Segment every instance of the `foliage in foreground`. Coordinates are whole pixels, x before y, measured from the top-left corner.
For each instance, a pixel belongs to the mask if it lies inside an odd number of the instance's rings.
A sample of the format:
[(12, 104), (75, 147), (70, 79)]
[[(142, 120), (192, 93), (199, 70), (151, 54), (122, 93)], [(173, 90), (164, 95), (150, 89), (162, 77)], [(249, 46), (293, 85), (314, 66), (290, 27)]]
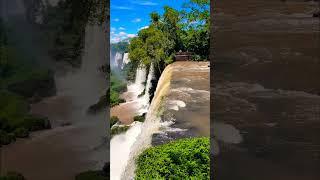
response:
[(7, 26), (0, 20), (0, 146), (9, 144), (19, 138), (23, 138), (28, 137), (30, 131), (34, 131), (43, 129), (47, 129), (51, 127), (48, 119), (36, 117), (30, 114), (30, 101), (34, 102), (39, 100), (43, 97), (49, 96), (55, 94), (55, 86), (53, 74), (47, 69), (45, 69), (34, 64), (34, 59), (28, 55), (17, 51), (17, 49), (9, 40)]
[(112, 128), (111, 129), (111, 136), (113, 136), (119, 134), (120, 134), (127, 131), (130, 127), (131, 126), (117, 126)]
[(146, 113), (145, 113), (141, 115), (134, 116), (134, 121), (144, 122), (145, 120)]
[(171, 142), (163, 145), (152, 147), (146, 150), (139, 156), (137, 160), (136, 179), (198, 179), (196, 180), (210, 179), (210, 145), (209, 138), (193, 138), (189, 139), (184, 139)]
[(15, 172), (9, 172), (4, 176), (0, 176), (0, 180), (26, 180), (23, 175), (20, 174)]
[(98, 171), (89, 171), (83, 172), (79, 174), (75, 177), (75, 180), (109, 180), (110, 168), (110, 163), (108, 162), (107, 164), (106, 162), (102, 170)]

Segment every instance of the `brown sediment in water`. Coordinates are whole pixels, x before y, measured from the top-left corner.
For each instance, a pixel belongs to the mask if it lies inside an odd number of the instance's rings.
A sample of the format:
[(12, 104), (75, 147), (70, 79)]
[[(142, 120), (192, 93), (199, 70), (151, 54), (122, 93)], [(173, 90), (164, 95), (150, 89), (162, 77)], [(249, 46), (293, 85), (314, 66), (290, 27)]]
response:
[(320, 89), (318, 78), (320, 74), (319, 46), (320, 41), (319, 18), (312, 18), (312, 12), (319, 7), (314, 2), (294, 1), (272, 1), (252, 0), (238, 1), (227, 0), (216, 3), (213, 8), (215, 13), (212, 51), (216, 54), (213, 58), (215, 71), (214, 72), (215, 78), (212, 84), (214, 106), (211, 112), (213, 131), (215, 122), (231, 125), (240, 132), (243, 141), (235, 143), (226, 142), (219, 138), (220, 153), (214, 157), (213, 165), (215, 169), (215, 178), (223, 180), (236, 179), (303, 179), (310, 180), (319, 179), (320, 175), (318, 169), (320, 149), (319, 133), (320, 126), (319, 115), (320, 99), (319, 95)]
[(134, 116), (136, 116), (138, 112), (139, 108), (138, 106), (138, 102), (134, 101), (132, 101), (130, 102), (122, 103), (116, 106), (112, 107), (110, 112), (111, 116), (116, 116), (118, 117), (120, 122), (127, 125), (131, 124), (133, 121)]

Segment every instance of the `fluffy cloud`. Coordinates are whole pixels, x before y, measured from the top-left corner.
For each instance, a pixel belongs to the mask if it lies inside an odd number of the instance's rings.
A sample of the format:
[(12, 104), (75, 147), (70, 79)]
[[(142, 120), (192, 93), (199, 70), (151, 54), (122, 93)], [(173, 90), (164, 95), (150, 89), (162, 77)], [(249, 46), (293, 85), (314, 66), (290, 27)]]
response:
[(149, 6), (154, 6), (159, 5), (157, 3), (148, 1), (140, 1), (136, 0), (131, 2), (134, 4), (142, 5)]
[(132, 22), (137, 23), (137, 22), (141, 22), (141, 19), (140, 18), (136, 18), (132, 20)]
[(139, 32), (140, 30), (148, 28), (150, 26), (144, 26), (138, 29)]
[(119, 30), (125, 30), (125, 28), (123, 27), (119, 27)]
[(138, 36), (135, 34), (127, 34), (128, 39), (129, 38), (132, 38)]
[(121, 41), (124, 40), (138, 36), (135, 34), (129, 34), (125, 32), (122, 31), (118, 33), (111, 33), (111, 43), (116, 43)]
[(133, 8), (125, 6), (114, 6), (116, 5), (110, 7), (113, 9), (126, 10), (132, 10)]
[(120, 19), (116, 18), (114, 19), (113, 20), (113, 21), (118, 22), (120, 21), (118, 20)]

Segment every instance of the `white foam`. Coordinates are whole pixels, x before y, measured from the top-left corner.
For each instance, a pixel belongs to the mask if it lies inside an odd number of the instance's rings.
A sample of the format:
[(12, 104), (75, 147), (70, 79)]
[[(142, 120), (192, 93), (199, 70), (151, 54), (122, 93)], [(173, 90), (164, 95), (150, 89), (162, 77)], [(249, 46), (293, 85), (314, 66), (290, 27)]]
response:
[(120, 180), (121, 176), (124, 171), (129, 159), (131, 146), (133, 145), (141, 131), (142, 122), (135, 122), (125, 133), (114, 136), (111, 140), (110, 145), (110, 161), (111, 159), (110, 168), (110, 176), (112, 180)]

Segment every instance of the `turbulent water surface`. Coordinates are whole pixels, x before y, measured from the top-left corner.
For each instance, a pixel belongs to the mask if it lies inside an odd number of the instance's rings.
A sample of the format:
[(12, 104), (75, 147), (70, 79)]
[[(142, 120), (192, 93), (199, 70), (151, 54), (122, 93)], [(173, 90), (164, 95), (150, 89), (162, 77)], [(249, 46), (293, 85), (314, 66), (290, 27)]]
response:
[(267, 180), (271, 179), (314, 180), (319, 178), (318, 165), (320, 161), (320, 119), (319, 115), (320, 99), (320, 86), (318, 77), (320, 76), (319, 41), (319, 18), (313, 18), (311, 14), (319, 9), (315, 1), (276, 1), (248, 0), (242, 1), (224, 0), (215, 3), (214, 11), (215, 15), (214, 22), (214, 44), (211, 48), (214, 52), (214, 72), (215, 78), (212, 84), (214, 106), (212, 110), (213, 123), (213, 138), (219, 142), (218, 151), (214, 157), (215, 178), (223, 180), (236, 179), (256, 179)]

